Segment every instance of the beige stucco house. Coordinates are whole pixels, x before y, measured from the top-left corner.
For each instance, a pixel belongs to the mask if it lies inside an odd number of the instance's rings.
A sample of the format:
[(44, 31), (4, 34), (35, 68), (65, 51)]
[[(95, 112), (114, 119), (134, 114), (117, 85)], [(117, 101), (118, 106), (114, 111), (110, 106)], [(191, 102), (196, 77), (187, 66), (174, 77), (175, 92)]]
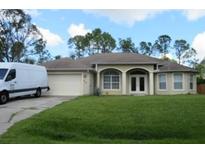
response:
[(105, 54), (98, 54), (91, 56), (74, 60), (69, 58), (65, 58), (48, 62), (43, 65), (47, 68), (49, 80), (49, 85), (51, 89), (49, 93), (51, 95), (92, 95), (95, 93), (96, 89), (100, 90), (102, 94), (107, 95), (161, 95), (184, 94), (189, 94), (187, 93), (196, 94), (196, 71), (193, 69), (176, 63), (155, 58), (139, 54), (131, 53), (107, 53)]

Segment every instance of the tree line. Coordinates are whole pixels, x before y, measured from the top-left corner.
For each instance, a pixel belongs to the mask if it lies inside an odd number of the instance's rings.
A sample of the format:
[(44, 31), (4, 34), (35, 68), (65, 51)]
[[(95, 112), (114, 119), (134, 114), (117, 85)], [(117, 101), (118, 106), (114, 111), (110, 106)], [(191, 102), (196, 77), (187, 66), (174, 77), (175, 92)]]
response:
[(102, 32), (101, 28), (97, 28), (90, 32), (88, 33), (84, 36), (79, 35), (69, 38), (68, 43), (68, 47), (74, 51), (70, 58), (74, 59), (83, 57), (89, 55), (93, 55), (97, 53), (109, 53), (114, 52), (112, 51), (116, 49), (120, 52), (129, 53), (129, 52), (133, 53), (137, 53), (150, 56), (161, 54), (163, 59), (165, 59), (169, 60), (167, 56), (167, 54), (174, 54), (179, 64), (183, 64), (188, 63), (192, 65), (196, 63), (197, 63), (196, 55), (197, 53), (195, 49), (193, 49), (187, 41), (183, 39), (181, 39), (175, 40), (172, 44), (172, 38), (168, 35), (160, 35), (153, 43), (151, 42), (141, 41), (138, 46), (135, 43), (130, 37), (124, 39), (119, 37), (118, 44), (117, 46), (117, 41), (114, 39), (112, 35), (107, 32)]
[[(169, 35), (161, 35), (153, 42), (142, 41), (137, 45), (130, 37), (126, 38), (120, 38), (116, 41), (114, 37), (108, 32), (104, 32), (99, 28), (97, 28), (90, 32), (89, 32), (84, 36), (79, 35), (72, 37), (68, 39), (68, 48), (72, 51), (71, 58), (75, 59), (99, 53), (109, 53), (115, 50), (119, 52), (128, 52), (137, 53), (150, 56), (162, 55), (163, 59), (171, 60), (167, 56), (167, 54), (174, 54), (179, 64), (189, 63), (191, 65), (197, 64), (196, 54), (197, 54), (195, 49), (191, 48), (190, 44), (186, 40), (182, 39), (177, 40), (173, 41)], [(0, 11), (0, 62), (14, 62), (37, 63), (41, 63), (53, 59), (59, 59), (62, 57), (60, 55), (53, 57), (50, 53), (46, 48), (46, 41), (44, 41), (43, 37), (39, 30), (37, 26), (31, 22), (31, 16), (27, 14), (22, 10), (18, 9), (4, 9)]]
[(31, 20), (31, 16), (27, 14), (22, 10), (18, 9), (3, 9), (1, 10), (0, 11), (0, 61), (3, 62), (17, 62), (34, 63), (36, 62), (41, 63), (44, 61), (49, 60), (51, 56), (49, 52), (46, 48), (46, 41), (43, 40), (43, 37), (36, 25), (32, 24)]

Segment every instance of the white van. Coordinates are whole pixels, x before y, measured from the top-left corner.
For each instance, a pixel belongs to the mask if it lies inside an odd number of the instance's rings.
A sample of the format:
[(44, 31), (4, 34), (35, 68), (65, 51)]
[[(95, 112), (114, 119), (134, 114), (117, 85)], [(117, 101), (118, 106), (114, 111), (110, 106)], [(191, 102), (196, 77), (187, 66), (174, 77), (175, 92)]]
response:
[(36, 97), (40, 97), (42, 92), (48, 91), (49, 89), (48, 84), (48, 80), (46, 68), (42, 66), (33, 65), (29, 64), (17, 63), (0, 63), (0, 104), (4, 104), (11, 98), (28, 95), (35, 95)]

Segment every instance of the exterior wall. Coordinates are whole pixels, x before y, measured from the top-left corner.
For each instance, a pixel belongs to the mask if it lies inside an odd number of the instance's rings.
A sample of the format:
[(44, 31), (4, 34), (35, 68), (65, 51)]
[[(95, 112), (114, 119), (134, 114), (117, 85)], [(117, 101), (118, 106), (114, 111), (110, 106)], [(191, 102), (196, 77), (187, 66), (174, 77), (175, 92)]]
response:
[(94, 73), (89, 73), (90, 75), (90, 81), (89, 79), (90, 83), (90, 95), (93, 95), (95, 91), (95, 82)]
[[(192, 73), (183, 73), (183, 82), (184, 80), (183, 86), (183, 90), (174, 90), (173, 85), (173, 73), (166, 73), (167, 77), (167, 90), (159, 90), (159, 87), (158, 74), (154, 74), (154, 86), (155, 87), (150, 87), (150, 83), (149, 74), (150, 72), (154, 72), (154, 69), (152, 65), (103, 65), (105, 66), (101, 65), (97, 67), (97, 72), (101, 74), (99, 75), (100, 79), (99, 84), (102, 94), (105, 95), (123, 95), (122, 73), (126, 73), (126, 87), (125, 91), (126, 95), (130, 95), (130, 84), (129, 75), (128, 71), (130, 70), (140, 68), (138, 69), (143, 69), (149, 72), (147, 76), (147, 87), (148, 93), (149, 95), (150, 88), (153, 88), (155, 92), (153, 92), (157, 95), (169, 95), (182, 94), (186, 94), (190, 93), (192, 94), (196, 94), (197, 92), (196, 76), (194, 76), (194, 80), (193, 89), (192, 91), (189, 86), (190, 82), (190, 74)], [(48, 76), (53, 74), (60, 75), (80, 75), (81, 77), (81, 85), (79, 90), (82, 95), (93, 95), (97, 86), (97, 74), (92, 72), (75, 72), (63, 71), (59, 71), (57, 72), (48, 72)], [(121, 72), (120, 75), (120, 89), (118, 90), (104, 90), (103, 87), (103, 77), (102, 73), (104, 69), (105, 70), (107, 69), (115, 69)]]
[(126, 85), (127, 85), (126, 88), (126, 94), (129, 94), (130, 92), (130, 88), (129, 83), (130, 85), (129, 81), (130, 82), (128, 73), (127, 72)]
[(82, 75), (83, 90), (83, 95), (89, 95), (90, 93), (90, 74), (86, 72), (83, 72)]
[(196, 94), (197, 92), (196, 88), (197, 88), (196, 80), (196, 76), (194, 74), (194, 77), (193, 90), (190, 89), (190, 77), (191, 73), (183, 73), (183, 90), (174, 90), (174, 83), (173, 74), (175, 73), (165, 73), (167, 77), (167, 89), (165, 90), (161, 90), (159, 89), (159, 85), (158, 74), (156, 74), (154, 75), (155, 85), (155, 94), (158, 95), (169, 95), (184, 94), (188, 94), (188, 93), (192, 94)]
[[(122, 73), (126, 73), (126, 87), (125, 92), (126, 90), (126, 95), (130, 95), (129, 82), (129, 74), (127, 72), (133, 69), (142, 69), (147, 71), (148, 72), (154, 72), (154, 66), (152, 65), (98, 65), (97, 68), (96, 67), (98, 73), (100, 73), (100, 79), (99, 88), (100, 88), (103, 95), (122, 95), (123, 93)], [(107, 69), (113, 69), (117, 70), (121, 72), (120, 79), (120, 89), (118, 90), (104, 90), (102, 86), (103, 86), (103, 79), (102, 72)], [(148, 88), (147, 86), (148, 94), (150, 88), (154, 89), (154, 87), (149, 87), (149, 74), (147, 77), (147, 82)]]
[(82, 76), (84, 77), (82, 77), (83, 83), (83, 95), (90, 95), (94, 94), (94, 74), (89, 72), (84, 72)]
[(126, 72), (130, 70), (140, 68), (138, 69), (143, 69), (149, 71), (154, 71), (154, 69), (153, 65), (98, 65), (97, 68), (97, 70), (101, 72), (102, 71), (106, 69), (116, 69), (122, 72)]

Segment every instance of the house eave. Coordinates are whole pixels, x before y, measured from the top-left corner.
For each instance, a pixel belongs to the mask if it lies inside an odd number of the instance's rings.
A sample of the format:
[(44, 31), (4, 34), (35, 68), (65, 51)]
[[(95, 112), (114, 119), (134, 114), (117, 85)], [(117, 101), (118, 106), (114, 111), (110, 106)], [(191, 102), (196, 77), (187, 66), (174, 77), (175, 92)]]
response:
[(155, 73), (167, 73), (178, 72), (182, 72), (193, 73), (197, 73), (197, 71), (193, 70), (158, 70), (160, 71), (155, 71)]
[(74, 71), (72, 72), (84, 71), (95, 72), (95, 69), (91, 68), (47, 68), (47, 71), (52, 72), (66, 71)]
[(98, 64), (99, 65), (108, 65), (112, 64), (117, 65), (130, 65), (134, 64), (143, 65), (150, 65), (159, 64), (156, 62), (94, 62), (90, 64), (94, 65)]

